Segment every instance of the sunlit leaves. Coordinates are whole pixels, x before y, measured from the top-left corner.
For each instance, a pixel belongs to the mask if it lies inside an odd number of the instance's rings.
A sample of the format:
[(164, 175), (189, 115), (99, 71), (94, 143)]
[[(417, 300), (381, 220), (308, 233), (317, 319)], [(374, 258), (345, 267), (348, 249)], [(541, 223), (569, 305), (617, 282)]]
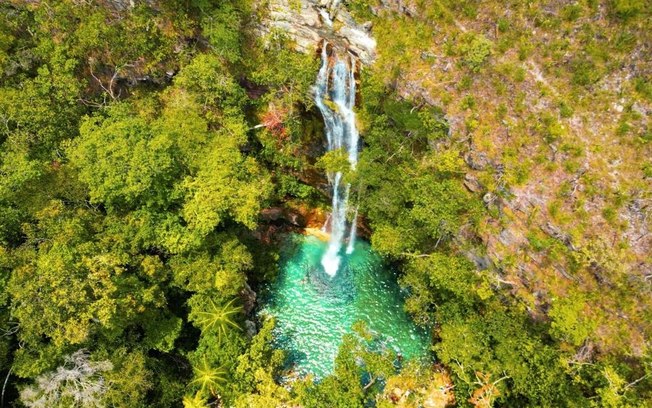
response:
[(479, 205), (470, 200), (470, 195), (458, 180), (447, 180), (439, 181), (425, 176), (415, 180), (413, 192), (413, 207), (410, 211), (410, 216), (418, 225), (422, 225), (429, 236), (435, 240), (446, 238), (458, 233), (468, 215), (473, 216)]
[(253, 338), (246, 352), (238, 357), (237, 364), (234, 374), (234, 387), (243, 394), (237, 399), (235, 406), (239, 408), (281, 406), (288, 402), (290, 392), (275, 381), (279, 375), (285, 359), (285, 353), (273, 347), (273, 333), (274, 323), (273, 319), (267, 319), (260, 330)]
[(205, 334), (210, 331), (218, 335), (218, 337), (223, 338), (231, 331), (235, 330), (239, 331), (242, 330), (238, 323), (237, 324), (236, 319), (242, 312), (242, 307), (234, 304), (235, 298), (222, 305), (218, 305), (211, 297), (196, 295), (191, 301), (193, 306), (190, 317), (202, 330)]
[[(194, 386), (203, 390), (196, 405), (214, 405), (217, 389), (247, 341), (240, 327), (241, 308), (228, 300), (238, 295), (246, 283), (246, 273), (253, 265), (252, 255), (236, 236), (243, 227), (255, 228), (261, 203), (273, 188), (270, 179), (246, 146), (249, 126), (243, 110), (247, 98), (230, 64), (240, 60), (242, 3), (218, 4), (194, 1), (184, 5), (165, 2), (155, 9), (144, 3), (122, 9), (98, 4), (55, 1), (44, 5), (0, 7), (0, 152), (0, 302), (7, 310), (0, 318), (12, 346), (10, 384), (16, 375), (28, 379), (54, 368), (63, 354), (81, 346), (108, 354), (120, 372), (106, 377), (103, 405), (119, 407), (151, 406), (178, 406), (191, 369), (184, 353), (197, 367)], [(202, 292), (204, 304), (189, 303), (202, 333), (189, 326), (186, 302), (193, 292)], [(149, 378), (148, 368), (156, 366), (157, 378)], [(202, 37), (200, 50), (187, 46)], [(3, 340), (0, 361), (6, 371)]]
[(117, 208), (132, 208), (139, 205), (163, 205), (167, 199), (167, 189), (179, 170), (173, 151), (174, 146), (173, 141), (165, 134), (154, 134), (146, 121), (141, 118), (132, 115), (128, 103), (113, 106), (109, 117), (103, 120), (99, 118), (87, 119), (81, 126), (81, 135), (70, 151), (70, 158), (79, 169), (80, 179), (89, 185), (92, 202), (105, 203)]
[(246, 246), (237, 239), (225, 234), (217, 236), (216, 241), (219, 247), (217, 253), (212, 255), (207, 252), (183, 256), (174, 257), (170, 262), (174, 273), (174, 280), (176, 284), (190, 291), (203, 292), (216, 289), (225, 296), (233, 296), (240, 292), (245, 284), (245, 273), (253, 264), (253, 259)]
[(464, 258), (436, 252), (427, 256), (408, 258), (404, 274), (400, 279), (401, 285), (410, 289), (411, 296), (406, 300), (406, 308), (420, 323), (431, 323), (431, 314), (437, 306), (447, 301), (454, 300), (467, 307), (478, 301), (478, 293), (483, 287), (483, 277), (475, 269), (473, 264)]
[(478, 73), (492, 52), (493, 43), (482, 35), (468, 35), (463, 38), (465, 40), (460, 48), (464, 58), (464, 62), (473, 72)]
[(232, 218), (250, 228), (254, 228), (261, 205), (261, 201), (267, 197), (271, 190), (271, 184), (269, 179), (253, 159), (242, 156), (233, 142), (226, 139), (214, 142), (206, 154), (205, 160), (196, 177), (186, 179), (183, 184), (186, 193), (187, 199), (182, 212), (190, 227), (202, 236), (210, 232), (227, 218)]
[[(457, 392), (477, 392), (474, 398), (480, 401), (498, 396), (494, 392), (499, 391), (503, 397), (510, 393), (528, 398), (533, 405), (556, 405), (561, 401), (568, 401), (579, 397), (577, 389), (573, 387), (561, 363), (559, 351), (551, 347), (538, 336), (535, 328), (525, 315), (513, 310), (508, 310), (493, 298), (475, 310), (464, 307), (457, 302), (448, 301), (437, 308), (435, 319), (439, 326), (437, 333), (440, 341), (434, 346), (438, 359), (448, 365), (456, 376)], [(495, 380), (509, 375), (509, 382)], [(483, 379), (492, 378), (491, 382), (479, 381)], [(483, 376), (475, 376), (479, 371)]]
[(5, 124), (0, 128), (0, 140), (8, 137), (7, 147), (17, 150), (21, 147), (29, 149), (31, 158), (38, 157), (42, 159), (54, 158), (60, 141), (75, 135), (77, 131), (76, 123), (81, 113), (76, 96), (80, 91), (79, 81), (73, 76), (74, 62), (63, 58), (56, 63), (61, 65), (48, 67), (44, 66), (38, 69), (38, 75), (34, 78), (23, 82), (21, 88), (14, 88), (6, 87), (0, 88), (0, 116)]
[(224, 64), (217, 56), (210, 54), (200, 54), (187, 65), (175, 79), (175, 85), (190, 92), (204, 110), (227, 109), (234, 113), (233, 109), (240, 107), (244, 99), (244, 93), (234, 80), (229, 74)]
[(437, 172), (439, 176), (443, 178), (453, 176), (458, 176), (464, 173), (465, 165), (460, 153), (457, 149), (450, 149), (442, 152), (432, 151), (425, 155), (421, 162), (421, 166), (424, 171), (433, 170)]
[(263, 52), (246, 61), (252, 68), (251, 79), (259, 84), (269, 86), (283, 91), (270, 93), (264, 97), (278, 103), (278, 97), (282, 98), (282, 106), (293, 108), (295, 103), (312, 105), (312, 100), (305, 98), (314, 82), (316, 73), (318, 69), (318, 60), (311, 55), (293, 52), (287, 47), (281, 45), (285, 39), (273, 34), (268, 39), (270, 43)]
[(212, 395), (215, 395), (228, 379), (228, 372), (222, 367), (212, 367), (204, 357), (199, 364), (193, 367), (194, 377), (190, 384), (193, 385), (198, 386), (202, 392), (208, 392)]
[[(68, 211), (61, 202), (54, 202), (39, 213), (39, 223), (26, 231), (28, 239), (34, 246), (25, 246), (15, 252), (17, 265), (9, 282), (9, 290), (13, 300), (12, 315), (20, 324), (19, 338), (29, 345), (50, 341), (59, 348), (86, 342), (95, 336), (117, 338), (126, 327), (137, 322), (146, 310), (153, 313), (166, 305), (160, 287), (141, 280), (126, 271), (130, 268), (129, 257), (119, 251), (111, 252), (94, 238), (103, 229), (98, 214), (88, 210)], [(173, 336), (167, 342), (173, 342), (176, 335), (173, 327), (170, 331), (159, 330), (157, 334), (147, 329), (148, 337)], [(151, 341), (155, 344), (159, 343), (159, 339)]]
[(209, 408), (209, 405), (207, 403), (207, 398), (203, 397), (201, 392), (197, 392), (192, 396), (184, 396), (183, 401), (183, 408)]
[(409, 233), (409, 229), (390, 225), (379, 225), (372, 236), (372, 244), (375, 250), (384, 255), (399, 257), (407, 252), (413, 251), (417, 243), (414, 235)]
[(558, 299), (553, 302), (549, 315), (552, 320), (552, 333), (564, 340), (576, 346), (580, 345), (588, 338), (592, 335), (597, 326), (596, 315), (589, 312), (590, 308), (586, 296), (578, 293)]
[(198, 1), (202, 14), (202, 26), (204, 34), (208, 39), (214, 53), (219, 56), (230, 62), (236, 62), (240, 59), (241, 35), (241, 16), (235, 8), (233, 4), (229, 2), (224, 2), (218, 3), (220, 7), (216, 7), (210, 2)]
[[(107, 389), (103, 396), (102, 400), (105, 407), (126, 408), (131, 408), (145, 405), (147, 393), (153, 388), (155, 376), (148, 366), (151, 361), (147, 357), (147, 353), (139, 349), (134, 350), (132, 347), (126, 347), (122, 346), (117, 348), (110, 347), (94, 353), (94, 358), (100, 360), (109, 359), (113, 365), (113, 370), (105, 373), (104, 378), (107, 385)], [(156, 372), (157, 377), (161, 376), (160, 372)]]
[(335, 173), (340, 172), (346, 175), (351, 171), (351, 165), (349, 161), (348, 154), (345, 149), (337, 149), (326, 152), (318, 161), (316, 165), (320, 168), (330, 173)]

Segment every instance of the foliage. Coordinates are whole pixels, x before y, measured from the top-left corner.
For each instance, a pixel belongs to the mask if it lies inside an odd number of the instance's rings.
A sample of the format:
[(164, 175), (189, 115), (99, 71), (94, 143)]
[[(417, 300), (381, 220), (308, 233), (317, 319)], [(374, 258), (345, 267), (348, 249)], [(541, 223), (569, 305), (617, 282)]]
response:
[(194, 396), (185, 396), (183, 399), (183, 407), (186, 408), (204, 408), (208, 407), (206, 400), (206, 399), (201, 396), (201, 393), (197, 392)]
[[(201, 328), (203, 332), (207, 333), (211, 331), (218, 335), (219, 339), (226, 335), (228, 330), (240, 330), (240, 326), (233, 320), (232, 316), (241, 312), (241, 308), (233, 305), (234, 300), (229, 301), (224, 305), (219, 308), (212, 299), (208, 299), (208, 307), (204, 310), (196, 310), (201, 307), (197, 306), (193, 307), (193, 311), (189, 317)], [(195, 296), (192, 300), (198, 299)]]
[[(379, 45), (377, 62), (359, 72), (358, 118), (364, 146), (355, 172), (341, 150), (322, 155), (323, 127), (310, 95), (319, 62), (315, 55), (294, 52), (292, 40), (276, 30), (261, 39), (252, 34), (264, 11), (254, 2), (205, 0), (122, 3), (54, 0), (46, 2), (14, 1), (0, 5), (0, 368), (7, 379), (2, 401), (28, 406), (203, 407), (220, 405), (242, 407), (496, 406), (647, 406), (652, 397), (652, 370), (647, 339), (651, 336), (647, 245), (650, 135), (647, 113), (652, 92), (649, 78), (650, 6), (643, 0), (567, 3), (450, 1), (388, 2), (354, 0), (343, 2), (360, 22), (370, 20)], [(260, 209), (291, 203), (303, 208), (325, 205), (323, 170), (344, 172), (374, 248), (397, 270), (409, 313), (432, 332), (436, 365), (401, 361), (360, 324), (345, 338), (332, 375), (315, 384), (310, 377), (282, 384), (289, 373), (283, 352), (274, 348), (274, 319), (260, 320), (256, 334), (252, 288), (259, 292), (273, 275), (278, 253), (272, 243), (278, 226), (259, 222)]]
[(194, 379), (190, 383), (189, 385), (197, 385), (202, 393), (210, 392), (210, 394), (215, 395), (220, 388), (225, 385), (227, 378), (227, 371), (221, 367), (213, 367), (204, 359), (193, 368), (195, 375)]
[(483, 36), (472, 36), (464, 42), (461, 50), (464, 57), (464, 63), (474, 72), (478, 72), (492, 52), (492, 44), (488, 39)]
[(330, 173), (334, 173), (341, 172), (342, 174), (346, 174), (350, 172), (351, 166), (348, 160), (348, 156), (347, 152), (343, 149), (338, 149), (326, 152), (318, 161), (316, 165), (320, 168)]
[(141, 206), (149, 207), (164, 204), (170, 188), (170, 181), (174, 179), (179, 166), (174, 160), (173, 143), (167, 134), (155, 134), (143, 119), (131, 116), (132, 109), (129, 105), (117, 104), (110, 107), (107, 119), (96, 118), (87, 120), (80, 126), (80, 135), (70, 153), (70, 160), (80, 168), (79, 178), (89, 186), (91, 203), (105, 203), (109, 208), (129, 209)]
[(234, 384), (238, 387), (241, 394), (237, 397), (235, 407), (258, 407), (281, 406), (293, 400), (290, 392), (276, 382), (285, 361), (285, 353), (272, 347), (273, 337), (274, 319), (266, 319), (262, 327), (252, 340), (248, 350), (238, 358), (238, 363), (234, 375), (235, 379)]
[(580, 295), (572, 295), (574, 296), (565, 297), (555, 302), (549, 313), (552, 323), (551, 325), (552, 333), (576, 346), (582, 345), (590, 336), (597, 327), (597, 323), (590, 316), (588, 312), (586, 298)]
[(645, 2), (642, 0), (614, 0), (610, 2), (610, 5), (617, 16), (621, 18), (626, 19), (634, 17), (644, 10), (645, 6)]

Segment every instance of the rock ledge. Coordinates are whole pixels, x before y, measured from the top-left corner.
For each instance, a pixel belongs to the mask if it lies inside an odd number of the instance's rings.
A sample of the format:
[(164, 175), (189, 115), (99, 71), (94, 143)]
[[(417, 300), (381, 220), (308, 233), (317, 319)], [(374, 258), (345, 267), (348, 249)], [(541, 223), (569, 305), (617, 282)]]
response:
[(270, 0), (266, 6), (266, 16), (257, 28), (261, 35), (266, 35), (279, 30), (286, 33), (295, 43), (297, 51), (308, 53), (316, 53), (321, 47), (323, 40), (327, 41), (340, 53), (350, 52), (358, 58), (363, 64), (368, 65), (374, 61), (376, 56), (376, 40), (370, 35), (371, 23), (357, 24), (345, 7), (341, 5), (339, 0)]

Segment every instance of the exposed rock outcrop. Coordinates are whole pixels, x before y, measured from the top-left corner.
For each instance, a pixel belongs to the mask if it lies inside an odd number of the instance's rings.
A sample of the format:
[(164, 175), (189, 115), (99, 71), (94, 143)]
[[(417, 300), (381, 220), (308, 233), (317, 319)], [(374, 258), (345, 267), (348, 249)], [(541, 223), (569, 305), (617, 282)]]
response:
[(294, 211), (290, 209), (278, 207), (272, 207), (264, 209), (260, 212), (260, 220), (267, 222), (275, 222), (279, 221), (288, 223), (294, 226), (303, 228), (307, 225), (305, 217), (301, 213)]
[(377, 15), (384, 10), (388, 10), (411, 17), (418, 15), (418, 10), (417, 5), (415, 0), (381, 0), (377, 6), (372, 6), (372, 12)]
[(346, 9), (338, 0), (271, 0), (260, 7), (265, 7), (265, 16), (258, 28), (259, 32), (265, 35), (277, 31), (283, 32), (293, 40), (298, 51), (309, 53), (315, 53), (319, 48), (323, 40), (328, 41), (339, 53), (351, 52), (364, 64), (370, 64), (374, 61), (376, 54), (376, 40), (370, 35), (371, 23), (358, 24)]
[(243, 288), (240, 293), (241, 298), (243, 303), (243, 310), (246, 315), (248, 315), (252, 312), (254, 308), (256, 303), (257, 295), (255, 291), (249, 286), (246, 282)]

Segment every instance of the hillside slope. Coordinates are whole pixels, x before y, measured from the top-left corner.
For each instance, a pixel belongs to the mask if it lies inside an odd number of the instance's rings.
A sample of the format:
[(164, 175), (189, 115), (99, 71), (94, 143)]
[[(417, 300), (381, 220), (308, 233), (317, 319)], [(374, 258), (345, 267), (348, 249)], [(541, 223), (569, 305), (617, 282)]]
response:
[[(552, 307), (554, 315), (570, 313), (587, 329), (559, 326), (560, 334), (576, 345), (609, 351), (624, 347), (634, 355), (642, 355), (649, 346), (651, 309), (649, 298), (652, 287), (652, 242), (650, 213), (652, 200), (652, 132), (650, 121), (652, 109), (652, 49), (650, 3), (617, 1), (601, 2), (466, 2), (368, 1), (352, 1), (359, 19), (371, 19), (378, 44), (378, 60), (370, 70), (414, 105), (428, 104), (442, 108), (450, 128), (450, 137), (465, 159), (466, 187), (481, 195), (490, 212), (478, 230), (485, 253), (493, 265), (494, 283), (518, 297), (533, 316), (545, 319)], [(574, 299), (572, 312), (564, 305), (564, 299)]]

